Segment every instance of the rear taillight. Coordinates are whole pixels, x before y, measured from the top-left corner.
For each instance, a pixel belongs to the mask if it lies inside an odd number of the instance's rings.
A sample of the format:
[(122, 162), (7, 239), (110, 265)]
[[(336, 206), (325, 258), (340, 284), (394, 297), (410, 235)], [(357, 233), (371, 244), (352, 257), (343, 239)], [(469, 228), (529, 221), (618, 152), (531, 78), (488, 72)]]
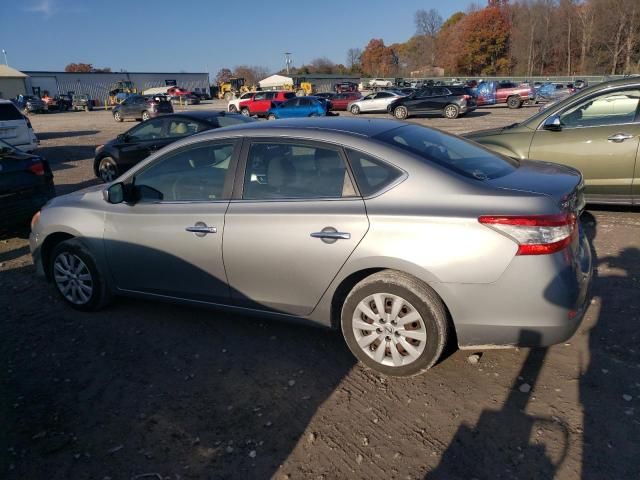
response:
[(511, 216), (480, 216), (478, 221), (512, 239), (519, 245), (517, 255), (537, 255), (550, 254), (560, 251), (570, 244), (573, 236), (576, 231), (576, 217), (572, 214), (560, 214), (555, 215)]
[(45, 174), (45, 170), (44, 165), (42, 162), (37, 162), (35, 163), (34, 163), (28, 167), (28, 170), (34, 174), (37, 175), (41, 176)]

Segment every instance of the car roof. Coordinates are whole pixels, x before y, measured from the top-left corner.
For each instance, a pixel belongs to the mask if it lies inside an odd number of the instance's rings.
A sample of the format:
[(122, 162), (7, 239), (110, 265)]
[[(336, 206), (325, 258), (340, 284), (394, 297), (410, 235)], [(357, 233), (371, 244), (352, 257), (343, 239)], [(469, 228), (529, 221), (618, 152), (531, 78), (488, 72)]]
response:
[(162, 114), (162, 118), (167, 117), (176, 117), (189, 118), (203, 120), (207, 120), (213, 117), (227, 116), (236, 117), (240, 116), (240, 114), (234, 113), (229, 113), (224, 111), (218, 110), (197, 110), (199, 111), (183, 112), (171, 113), (163, 115)]
[(373, 119), (338, 117), (318, 117), (314, 118), (305, 118), (283, 119), (265, 122), (254, 122), (230, 126), (209, 132), (204, 132), (197, 136), (213, 136), (215, 132), (223, 133), (228, 136), (236, 131), (244, 136), (255, 134), (260, 135), (268, 130), (274, 130), (285, 129), (302, 131), (309, 130), (331, 132), (337, 132), (362, 137), (371, 137), (396, 128), (407, 125), (407, 123), (389, 119)]

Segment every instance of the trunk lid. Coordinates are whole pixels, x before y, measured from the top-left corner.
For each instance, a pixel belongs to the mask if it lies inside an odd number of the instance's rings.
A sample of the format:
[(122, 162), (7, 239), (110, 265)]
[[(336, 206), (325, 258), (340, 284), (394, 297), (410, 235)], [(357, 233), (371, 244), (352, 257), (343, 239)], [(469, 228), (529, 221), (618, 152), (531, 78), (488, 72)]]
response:
[(580, 215), (585, 206), (584, 193), (584, 183), (581, 173), (573, 168), (548, 162), (521, 160), (519, 168), (507, 175), (494, 179), (488, 180), (487, 183), (495, 187), (503, 189), (543, 194), (551, 197), (564, 212)]

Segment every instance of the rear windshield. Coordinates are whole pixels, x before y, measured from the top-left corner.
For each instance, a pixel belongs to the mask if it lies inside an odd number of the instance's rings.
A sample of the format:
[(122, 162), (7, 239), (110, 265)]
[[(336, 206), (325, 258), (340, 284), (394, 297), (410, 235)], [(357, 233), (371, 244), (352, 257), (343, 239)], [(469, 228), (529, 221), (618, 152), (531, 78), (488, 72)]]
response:
[(219, 127), (224, 127), (244, 123), (248, 123), (256, 121), (256, 120), (250, 117), (243, 115), (218, 115), (220, 116), (213, 117), (209, 119), (209, 123), (217, 123)]
[(9, 103), (2, 103), (0, 106), (0, 121), (19, 120), (24, 118), (20, 112), (13, 104)]
[(474, 96), (474, 92), (472, 88), (468, 87), (450, 86), (451, 87), (446, 87), (455, 95), (465, 95)]
[(384, 132), (374, 137), (386, 143), (417, 155), (427, 162), (435, 163), (447, 169), (472, 179), (481, 180), (489, 180), (504, 176), (516, 170), (519, 165), (515, 160), (492, 153), (472, 143), (457, 137), (416, 125), (408, 125)]

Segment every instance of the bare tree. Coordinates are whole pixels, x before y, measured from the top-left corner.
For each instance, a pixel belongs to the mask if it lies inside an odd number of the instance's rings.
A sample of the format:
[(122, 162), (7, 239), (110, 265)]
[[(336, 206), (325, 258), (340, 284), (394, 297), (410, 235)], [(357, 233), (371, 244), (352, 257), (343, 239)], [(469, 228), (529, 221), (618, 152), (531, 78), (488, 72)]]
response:
[(436, 56), (436, 37), (442, 26), (443, 20), (438, 11), (432, 8), (428, 11), (423, 9), (416, 11), (414, 19), (416, 27), (416, 35), (424, 35), (428, 40), (427, 58), (426, 57), (431, 66), (435, 66)]
[(362, 49), (358, 48), (351, 48), (347, 50), (347, 67), (352, 69), (360, 64), (362, 53)]

